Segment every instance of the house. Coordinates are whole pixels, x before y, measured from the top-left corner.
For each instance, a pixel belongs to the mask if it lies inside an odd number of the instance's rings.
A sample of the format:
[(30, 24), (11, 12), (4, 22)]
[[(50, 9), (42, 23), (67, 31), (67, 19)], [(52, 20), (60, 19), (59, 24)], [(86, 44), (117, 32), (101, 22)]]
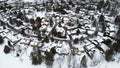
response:
[(5, 2), (6, 4), (6, 0), (0, 0), (0, 6), (2, 6)]
[(22, 0), (8, 0), (7, 3), (13, 7), (17, 7), (16, 8), (20, 7), (24, 5), (24, 1)]

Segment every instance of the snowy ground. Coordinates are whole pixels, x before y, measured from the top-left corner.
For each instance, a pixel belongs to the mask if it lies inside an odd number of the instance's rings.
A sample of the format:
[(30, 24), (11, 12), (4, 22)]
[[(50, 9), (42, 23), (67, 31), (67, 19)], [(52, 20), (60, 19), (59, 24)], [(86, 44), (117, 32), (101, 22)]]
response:
[[(33, 65), (31, 64), (28, 52), (20, 58), (15, 57), (10, 54), (6, 55), (3, 51), (3, 46), (0, 46), (0, 68), (47, 68), (44, 62), (40, 65)], [(119, 68), (120, 66), (120, 61), (110, 62), (103, 61), (99, 62), (101, 63), (96, 66), (90, 66), (87, 68)], [(61, 64), (61, 68), (68, 68), (67, 63), (67, 56), (66, 58), (62, 60), (57, 60), (57, 58), (53, 65), (53, 68), (58, 68), (59, 66), (58, 62), (62, 62), (60, 61), (64, 62)], [(100, 57), (99, 55), (96, 59), (97, 61), (98, 59), (98, 57)], [(32, 49), (30, 48), (29, 48), (28, 51)], [(120, 56), (120, 55), (118, 55), (117, 54), (116, 59), (117, 57), (118, 56)], [(101, 60), (103, 59), (99, 59), (100, 60)], [(80, 60), (80, 57), (79, 58)]]

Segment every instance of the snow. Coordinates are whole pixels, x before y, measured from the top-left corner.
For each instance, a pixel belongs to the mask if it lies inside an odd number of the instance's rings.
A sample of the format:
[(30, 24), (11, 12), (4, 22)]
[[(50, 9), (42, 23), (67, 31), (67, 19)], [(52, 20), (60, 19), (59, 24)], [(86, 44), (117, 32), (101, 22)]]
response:
[[(15, 57), (10, 54), (6, 55), (5, 53), (4, 55), (3, 48), (4, 50), (3, 46), (0, 46), (0, 60), (1, 60), (0, 64), (0, 68), (40, 68), (38, 67), (42, 68), (46, 68), (45, 64), (43, 62), (42, 64), (37, 66), (33, 65), (31, 65), (30, 58), (29, 59), (29, 54), (28, 54), (31, 49), (32, 48), (27, 49), (29, 50), (26, 54), (19, 58)], [(4, 58), (6, 59), (3, 59)]]
[[(0, 48), (0, 60), (1, 60), (0, 64), (0, 68), (10, 68), (8, 67), (13, 68), (47, 68), (45, 64), (44, 65), (44, 61), (41, 65), (31, 65), (31, 62), (29, 61), (31, 61), (29, 57), (30, 54), (29, 54), (32, 49), (30, 46), (27, 50), (27, 51), (22, 57), (18, 58), (10, 54), (8, 54), (6, 55), (3, 51), (4, 47), (3, 49), (4, 45), (1, 45)], [(100, 58), (104, 56), (98, 53), (97, 54), (96, 52), (97, 56), (95, 56), (94, 61), (97, 61), (99, 57), (99, 61), (100, 60), (101, 60), (100, 63), (96, 66), (91, 66), (91, 63), (90, 66), (87, 68), (119, 68), (120, 64), (119, 66), (120, 62), (115, 61), (117, 62), (107, 62), (102, 59), (102, 60)], [(60, 56), (56, 54), (54, 59), (55, 59), (53, 66), (53, 68), (60, 67), (59, 64), (61, 64), (61, 68), (68, 68), (68, 63), (69, 65), (68, 61), (69, 59), (68, 58), (70, 57), (66, 56)], [(61, 49), (65, 50), (61, 52), (65, 52), (64, 51), (66, 52), (67, 51), (63, 48), (67, 48), (67, 47), (63, 42), (63, 46), (65, 46)], [(79, 60), (77, 59), (81, 57), (79, 56), (77, 56), (76, 60)], [(119, 54), (115, 57), (119, 57), (120, 55)], [(79, 65), (79, 61), (76, 65), (78, 66)], [(93, 60), (89, 61), (87, 62), (93, 62)], [(80, 55), (82, 56), (83, 55), (85, 54)], [(97, 52), (99, 52), (98, 50)], [(75, 60), (74, 58), (73, 60)], [(63, 63), (60, 63), (61, 62)]]
[(36, 15), (38, 17), (42, 17), (40, 18), (45, 17), (46, 12), (37, 12)]
[(24, 0), (22, 1), (29, 2), (34, 2), (34, 0)]

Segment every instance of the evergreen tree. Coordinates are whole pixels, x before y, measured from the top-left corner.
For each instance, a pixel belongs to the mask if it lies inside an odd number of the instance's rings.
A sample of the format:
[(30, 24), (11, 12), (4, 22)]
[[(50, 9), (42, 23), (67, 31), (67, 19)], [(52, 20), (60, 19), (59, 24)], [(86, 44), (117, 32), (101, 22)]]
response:
[(39, 17), (37, 17), (35, 21), (39, 22), (40, 24), (41, 22), (41, 18)]
[(80, 9), (80, 7), (77, 7), (75, 11), (75, 13), (79, 13)]
[(62, 27), (61, 22), (59, 22), (58, 25), (60, 27)]
[(80, 24), (78, 24), (78, 28), (81, 28), (83, 26)]
[(34, 47), (32, 53), (31, 51), (31, 55), (29, 56), (31, 56), (32, 64), (35, 65), (41, 64), (42, 60), (43, 62), (41, 52), (39, 48), (38, 47)]
[(113, 61), (114, 59), (113, 60), (114, 51), (111, 49), (110, 49), (106, 51), (105, 56), (105, 60), (108, 61)]
[(5, 45), (4, 50), (5, 55), (6, 54), (10, 53), (11, 48)]
[(99, 23), (101, 27), (103, 33), (104, 31), (105, 33), (106, 28), (106, 24), (104, 15), (102, 13), (99, 18)]
[(61, 34), (63, 34), (61, 32), (57, 32), (57, 37), (62, 38)]
[(101, 14), (99, 18), (99, 22), (104, 22), (105, 21), (104, 18), (105, 18), (103, 14)]
[(45, 52), (45, 56), (46, 54), (45, 59), (46, 63), (48, 66), (52, 66), (53, 64), (54, 58), (54, 54), (55, 56), (56, 51), (55, 47), (52, 47), (50, 50), (50, 52)]
[(73, 41), (74, 44), (78, 44), (79, 43), (79, 39), (77, 38), (76, 37)]
[(118, 13), (117, 9), (116, 8), (112, 8), (110, 13), (110, 17), (111, 16), (115, 17)]
[(61, 21), (61, 23), (64, 23), (64, 18), (62, 18)]
[(82, 58), (80, 65), (81, 68), (87, 68), (87, 60), (85, 54)]
[(102, 23), (102, 32), (105, 32), (106, 31), (106, 27), (105, 23)]
[(120, 24), (120, 15), (117, 15), (115, 18), (114, 23), (115, 21), (115, 24), (120, 26), (119, 22)]
[(35, 21), (36, 21), (37, 25), (37, 28), (40, 28), (41, 26), (41, 18), (39, 17), (37, 17)]
[(22, 30), (19, 32), (24, 36), (26, 36), (25, 29), (23, 27)]
[(100, 0), (102, 1), (98, 2), (97, 9), (98, 10), (101, 12), (102, 7), (103, 9), (104, 4), (104, 0)]
[(52, 37), (51, 40), (53, 43), (55, 39)]
[(55, 47), (52, 47), (50, 50), (50, 51), (53, 55), (56, 54), (56, 50)]
[(30, 23), (33, 24), (35, 24), (35, 22), (33, 18), (31, 20), (30, 18)]
[(107, 40), (102, 41), (102, 43), (106, 44), (109, 48), (110, 46), (112, 43), (113, 42), (109, 39), (105, 39)]
[(79, 35), (80, 34), (80, 30), (78, 29), (77, 28), (76, 34)]
[(0, 37), (0, 43), (1, 45), (4, 41), (1, 35)]
[(10, 24), (14, 24), (11, 17), (9, 17), (9, 22)]
[(8, 42), (8, 46), (13, 47), (13, 46), (9, 40)]
[(119, 29), (116, 34), (116, 39), (120, 39), (120, 26)]
[(50, 21), (50, 27), (54, 26), (53, 25), (53, 21), (51, 16)]
[(52, 33), (53, 36), (57, 36), (57, 33), (56, 28), (53, 28)]
[(68, 2), (70, 6), (71, 4), (73, 8), (74, 6), (75, 8), (75, 5), (72, 0), (71, 0)]
[(44, 40), (44, 42), (49, 43), (49, 39), (47, 35)]
[(41, 34), (42, 33), (38, 32), (38, 40), (40, 41), (42, 39)]
[(16, 24), (17, 27), (18, 25), (18, 27), (24, 24), (23, 23), (22, 21), (18, 21)]
[(96, 27), (97, 23), (96, 19), (95, 19), (92, 24), (93, 27)]
[(46, 65), (51, 66), (53, 65), (54, 58), (53, 54), (49, 52), (45, 52), (46, 57), (45, 55), (45, 61)]

